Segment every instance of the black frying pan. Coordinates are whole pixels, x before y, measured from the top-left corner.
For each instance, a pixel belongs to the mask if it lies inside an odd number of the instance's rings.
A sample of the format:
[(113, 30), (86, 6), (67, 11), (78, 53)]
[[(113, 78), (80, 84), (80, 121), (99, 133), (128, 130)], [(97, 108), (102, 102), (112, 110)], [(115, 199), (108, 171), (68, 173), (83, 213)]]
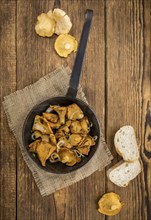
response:
[[(70, 81), (68, 90), (66, 96), (60, 97), (53, 97), (33, 107), (33, 108), (29, 113), (24, 123), (22, 134), (23, 142), (23, 144), (29, 155), (32, 159), (38, 166), (46, 171), (53, 173), (65, 174), (75, 170), (83, 166), (84, 165), (91, 159), (95, 152), (98, 146), (100, 138), (100, 126), (95, 114), (89, 105), (88, 105), (84, 102), (76, 97), (79, 83), (82, 66), (85, 51), (89, 33), (92, 19), (93, 15), (93, 11), (88, 9), (86, 12), (86, 18), (83, 29), (80, 41), (79, 46), (74, 65)], [(54, 163), (50, 163), (48, 160), (46, 163), (46, 167), (42, 167), (41, 163), (37, 157), (34, 157), (32, 153), (28, 151), (28, 145), (33, 141), (31, 138), (31, 131), (34, 119), (37, 114), (40, 114), (45, 111), (50, 105), (54, 105), (67, 106), (71, 104), (76, 103), (82, 110), (83, 111), (85, 116), (87, 116), (90, 122), (92, 122), (93, 126), (91, 128), (90, 135), (93, 136), (97, 136), (96, 145), (92, 147), (89, 153), (89, 155), (84, 157), (80, 163), (78, 163), (72, 167), (68, 167), (68, 166), (60, 162)]]

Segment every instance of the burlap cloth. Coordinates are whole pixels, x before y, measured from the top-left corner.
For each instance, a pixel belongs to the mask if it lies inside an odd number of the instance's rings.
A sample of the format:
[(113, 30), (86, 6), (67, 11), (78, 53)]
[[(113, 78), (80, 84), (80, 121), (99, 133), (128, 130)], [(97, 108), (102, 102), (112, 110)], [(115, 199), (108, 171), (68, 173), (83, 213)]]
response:
[[(4, 98), (3, 104), (10, 128), (13, 132), (16, 138), (21, 150), (24, 159), (27, 165), (31, 171), (42, 196), (48, 195), (60, 189), (70, 185), (78, 181), (87, 177), (97, 170), (101, 170), (111, 162), (112, 156), (109, 150), (106, 145), (102, 133), (100, 144), (96, 152), (92, 158), (86, 165), (79, 169), (68, 174), (61, 174), (63, 175), (56, 174), (52, 174), (42, 170), (33, 162), (25, 150), (23, 146), (22, 139), (22, 127), (25, 119), (28, 113), (34, 105), (39, 103), (44, 100), (50, 97), (62, 95), (65, 95), (67, 91), (71, 71), (68, 67), (66, 68), (61, 67), (50, 73), (39, 80), (35, 83), (26, 87), (22, 90), (17, 91), (5, 97)], [(83, 92), (80, 86), (77, 97), (87, 102), (86, 98)]]

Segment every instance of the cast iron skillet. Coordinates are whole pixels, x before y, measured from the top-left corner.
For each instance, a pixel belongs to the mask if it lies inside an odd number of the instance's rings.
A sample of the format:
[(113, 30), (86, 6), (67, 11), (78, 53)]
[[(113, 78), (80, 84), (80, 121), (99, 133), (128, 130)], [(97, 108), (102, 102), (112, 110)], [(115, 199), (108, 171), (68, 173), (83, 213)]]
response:
[[(70, 81), (68, 90), (66, 96), (60, 97), (53, 97), (33, 107), (33, 108), (29, 113), (24, 123), (23, 130), (22, 132), (23, 144), (29, 155), (36, 164), (42, 169), (51, 173), (65, 174), (70, 172), (76, 170), (86, 164), (92, 157), (96, 151), (97, 148), (99, 143), (100, 137), (100, 128), (99, 123), (92, 109), (84, 102), (76, 97), (79, 83), (83, 60), (87, 42), (90, 29), (90, 27), (93, 15), (93, 11), (88, 9), (86, 12), (86, 19), (84, 24), (79, 46), (74, 65)], [(34, 117), (38, 114), (40, 114), (46, 110), (49, 106), (50, 105), (55, 105), (66, 106), (72, 104), (72, 103), (76, 103), (82, 110), (92, 124), (90, 135), (93, 136), (97, 136), (96, 145), (92, 147), (89, 153), (89, 155), (82, 158), (81, 162), (71, 167), (69, 167), (66, 165), (60, 162), (54, 163), (50, 163), (47, 159), (46, 166), (47, 167), (42, 167), (41, 163), (37, 157), (34, 157), (32, 153), (28, 151), (28, 145), (32, 142), (31, 135), (31, 131), (34, 119)]]

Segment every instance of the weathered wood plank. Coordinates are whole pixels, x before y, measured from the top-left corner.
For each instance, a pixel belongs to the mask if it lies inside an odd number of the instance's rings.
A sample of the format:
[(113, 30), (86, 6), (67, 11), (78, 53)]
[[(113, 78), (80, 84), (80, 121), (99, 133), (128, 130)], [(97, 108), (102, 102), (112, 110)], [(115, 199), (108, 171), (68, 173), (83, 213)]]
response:
[[(73, 27), (71, 33), (78, 39), (80, 39), (81, 32), (84, 21), (85, 16), (84, 15), (86, 9), (89, 8), (94, 10), (94, 16), (89, 39), (84, 62), (82, 72), (81, 83), (83, 87), (85, 93), (90, 104), (92, 106), (101, 122), (103, 130), (104, 128), (104, 101), (105, 103), (104, 94), (104, 46), (105, 48), (104, 39), (104, 1), (91, 0), (83, 1), (78, 1), (73, 1), (65, 1), (61, 1), (61, 8), (66, 11), (67, 11), (70, 16), (73, 23)], [(76, 220), (89, 220), (100, 219), (102, 220), (106, 218), (97, 212), (97, 201), (100, 196), (105, 192), (105, 184), (104, 180), (105, 172), (103, 171), (101, 172), (97, 172), (89, 177), (65, 189), (59, 191), (55, 193), (55, 199), (57, 211), (57, 220), (61, 220), (63, 219), (67, 220), (71, 219)], [(73, 57), (69, 58), (70, 59), (68, 62), (71, 67), (73, 63)]]
[(142, 86), (142, 134), (141, 155), (143, 163), (144, 169), (144, 184), (145, 198), (145, 202), (147, 214), (147, 218), (150, 219), (151, 215), (151, 163), (151, 61), (151, 10), (151, 1), (146, 0), (145, 2), (144, 0), (144, 24), (143, 22), (144, 27), (144, 31), (143, 35), (144, 39), (144, 58), (143, 60), (144, 62)]
[[(1, 127), (0, 132), (0, 220), (8, 220), (12, 219), (12, 220), (16, 218), (16, 142), (14, 137), (12, 133), (10, 133), (6, 118), (2, 105), (0, 107), (0, 123)], [(1, 1), (0, 6), (0, 65), (0, 99), (2, 103), (3, 97), (16, 90), (16, 48), (15, 35), (16, 26), (15, 22), (16, 16), (16, 0), (8, 2), (5, 1)]]
[[(112, 165), (121, 159), (114, 150), (113, 140), (115, 132), (122, 126), (128, 124), (132, 125), (135, 129), (139, 145), (141, 149), (141, 85), (143, 70), (143, 8), (142, 1), (113, 1), (106, 1), (106, 15), (107, 19), (106, 23), (107, 31), (107, 36), (106, 40), (107, 44), (106, 49), (107, 73), (107, 102), (106, 123), (107, 141), (110, 146), (115, 158)], [(109, 181), (107, 179), (107, 186), (106, 191), (114, 191), (120, 195), (125, 204), (124, 208), (120, 214), (112, 218), (117, 220), (133, 219), (142, 220), (147, 218), (147, 214), (145, 197), (143, 171), (135, 180), (130, 183), (128, 187), (122, 188), (117, 187)]]
[[(95, 215), (99, 219), (104, 219), (105, 217), (100, 215), (97, 211), (96, 199), (102, 194), (104, 193), (105, 182), (103, 181), (104, 177), (104, 172), (94, 174), (90, 177), (68, 188), (56, 192), (53, 199), (53, 195), (46, 198), (41, 198), (33, 179), (28, 169), (24, 163), (19, 150), (18, 151), (18, 201), (17, 205), (18, 209), (18, 219), (32, 219), (33, 215), (37, 219), (84, 219), (93, 219)], [(61, 58), (54, 52), (53, 45), (56, 37), (48, 38), (41, 38), (36, 35), (34, 31), (34, 27), (36, 20), (36, 16), (43, 11), (47, 12), (47, 10), (53, 7), (53, 1), (26, 1), (18, 1), (17, 8), (17, 26), (18, 30), (17, 37), (17, 56), (18, 60), (17, 71), (17, 88), (19, 89), (34, 82), (49, 71), (54, 69), (58, 66), (67, 64), (72, 67), (74, 60), (75, 54), (73, 54), (66, 59)], [(84, 64), (83, 68), (82, 85), (90, 103), (96, 111), (101, 122), (104, 127), (104, 117), (103, 113), (104, 103), (104, 27), (104, 1), (94, 1), (71, 1), (61, 1), (60, 7), (69, 14), (73, 23), (73, 28), (71, 33), (79, 40), (84, 20), (84, 13), (87, 7), (94, 9), (94, 19)], [(98, 100), (98, 92), (102, 98)]]
[[(48, 1), (42, 0), (27, 1), (21, 0), (17, 2), (17, 89), (21, 89), (30, 84), (34, 82), (44, 75), (48, 73), (49, 67), (52, 71), (55, 67), (55, 63), (56, 63), (54, 59), (55, 53), (53, 49), (53, 45), (54, 39), (45, 38), (41, 38), (37, 36), (34, 29), (37, 15), (43, 12), (47, 12), (49, 8), (53, 8), (53, 1)], [(24, 162), (19, 148), (18, 147), (17, 156), (17, 193), (17, 219), (27, 220), (34, 219), (39, 220), (56, 219), (56, 210), (53, 195), (48, 197), (42, 198), (31, 174), (31, 173)]]

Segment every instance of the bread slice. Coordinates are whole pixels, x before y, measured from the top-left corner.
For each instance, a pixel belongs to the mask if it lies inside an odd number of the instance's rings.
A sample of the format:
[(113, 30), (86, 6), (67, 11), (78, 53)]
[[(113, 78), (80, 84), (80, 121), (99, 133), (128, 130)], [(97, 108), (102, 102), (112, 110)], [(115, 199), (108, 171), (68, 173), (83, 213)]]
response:
[(127, 125), (120, 128), (116, 133), (114, 138), (114, 142), (115, 148), (118, 154), (126, 161), (132, 161), (130, 162), (137, 160), (139, 157), (138, 145), (137, 144), (134, 130), (132, 126)]
[(133, 180), (141, 171), (141, 165), (138, 159), (133, 162), (124, 162), (123, 160), (121, 161), (112, 167), (107, 171), (107, 175), (111, 182), (112, 182), (118, 186), (122, 187), (126, 187), (132, 179)]

